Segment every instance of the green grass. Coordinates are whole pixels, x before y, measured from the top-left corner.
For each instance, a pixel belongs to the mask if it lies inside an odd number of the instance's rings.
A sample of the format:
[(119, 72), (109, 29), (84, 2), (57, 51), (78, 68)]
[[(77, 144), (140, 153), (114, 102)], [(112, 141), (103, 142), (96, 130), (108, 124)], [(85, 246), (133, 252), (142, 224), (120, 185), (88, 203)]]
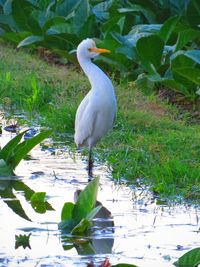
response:
[[(180, 114), (177, 109), (163, 102), (153, 95), (146, 96), (139, 92), (133, 83), (129, 83), (122, 80), (120, 84), (116, 84), (116, 91), (118, 103), (118, 111), (116, 123), (113, 131), (99, 143), (95, 151), (100, 160), (107, 161), (112, 169), (113, 177), (119, 181), (126, 179), (132, 183), (138, 184), (138, 177), (140, 182), (149, 185), (154, 192), (160, 196), (173, 197), (179, 194), (186, 198), (195, 199), (200, 199), (200, 126), (196, 124), (188, 124), (188, 114)], [(53, 129), (56, 135), (66, 133), (72, 137), (73, 133), (75, 113), (78, 105), (83, 97), (89, 89), (89, 84), (86, 78), (79, 69), (69, 66), (58, 66), (50, 65), (39, 59), (37, 55), (33, 55), (20, 51), (1, 43), (0, 56), (0, 89), (1, 101), (5, 109), (15, 111), (16, 109), (28, 111), (31, 119), (39, 118), (39, 123)]]

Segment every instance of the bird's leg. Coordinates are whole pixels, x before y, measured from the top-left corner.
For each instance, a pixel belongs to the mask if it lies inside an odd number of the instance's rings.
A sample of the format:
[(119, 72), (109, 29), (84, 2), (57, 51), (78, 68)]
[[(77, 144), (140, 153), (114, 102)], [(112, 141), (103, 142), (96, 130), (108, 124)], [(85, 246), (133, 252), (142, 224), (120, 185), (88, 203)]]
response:
[(92, 153), (92, 149), (89, 150), (88, 165), (88, 174), (89, 178), (92, 178), (93, 177), (92, 170), (93, 166)]

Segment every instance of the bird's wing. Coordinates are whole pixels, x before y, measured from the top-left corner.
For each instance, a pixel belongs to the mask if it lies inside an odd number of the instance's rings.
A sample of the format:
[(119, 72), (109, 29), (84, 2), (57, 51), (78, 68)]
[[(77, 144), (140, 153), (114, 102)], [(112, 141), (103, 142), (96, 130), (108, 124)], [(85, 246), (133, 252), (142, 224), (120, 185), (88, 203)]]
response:
[(75, 125), (75, 141), (77, 146), (85, 145), (89, 145), (87, 144), (86, 143), (87, 139), (91, 136), (93, 131), (94, 125), (96, 118), (97, 115), (96, 106), (93, 102), (92, 104), (89, 100), (90, 96), (89, 93), (83, 100), (80, 105), (78, 109), (76, 114)]

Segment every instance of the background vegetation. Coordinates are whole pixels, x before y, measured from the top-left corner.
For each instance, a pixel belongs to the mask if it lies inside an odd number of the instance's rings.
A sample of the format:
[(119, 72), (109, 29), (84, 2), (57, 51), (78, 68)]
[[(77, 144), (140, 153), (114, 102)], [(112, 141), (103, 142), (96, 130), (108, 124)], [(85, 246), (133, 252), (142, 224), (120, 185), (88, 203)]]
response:
[(95, 37), (100, 45), (107, 47), (114, 52), (107, 57), (102, 57), (100, 63), (105, 64), (122, 75), (138, 81), (138, 85), (143, 88), (150, 87), (156, 87), (157, 84), (161, 84), (184, 94), (188, 98), (193, 101), (199, 98), (200, 92), (199, 86), (200, 84), (200, 57), (199, 44), (200, 32), (199, 28), (200, 14), (200, 4), (198, 0), (107, 0), (105, 1), (93, 0), (0, 0), (0, 34), (3, 39), (15, 43), (18, 47), (27, 46), (35, 48), (42, 47), (49, 49), (71, 61), (75, 61), (75, 55), (73, 51), (82, 39), (89, 37)]
[[(113, 50), (109, 55), (96, 59), (97, 63), (105, 70), (109, 70), (115, 84), (118, 102), (118, 114), (117, 121), (114, 131), (100, 145), (101, 151), (100, 158), (108, 161), (112, 169), (113, 177), (120, 181), (125, 178), (139, 185), (148, 184), (155, 193), (167, 196), (179, 193), (188, 198), (199, 199), (200, 171), (199, 159), (200, 153), (199, 145), (200, 127), (197, 123), (190, 124), (191, 120), (190, 114), (181, 112), (162, 101), (152, 93), (154, 89), (166, 88), (174, 92), (178, 92), (190, 101), (190, 111), (198, 108), (200, 91), (199, 87), (200, 83), (200, 32), (199, 28), (200, 14), (200, 3), (196, 0), (110, 0), (106, 1), (90, 0), (0, 0), (0, 33), (2, 41), (0, 55), (0, 87), (1, 101), (5, 110), (14, 111), (19, 108), (28, 111), (38, 124), (47, 126), (54, 129), (55, 136), (63, 134), (68, 145), (72, 142), (75, 112), (80, 101), (88, 90), (89, 84), (86, 78), (80, 74), (76, 66), (68, 62), (76, 62), (76, 55), (74, 51), (81, 40), (87, 37), (95, 37), (98, 45)], [(50, 65), (40, 60), (37, 55), (31, 55), (32, 51), (37, 51), (49, 60), (56, 59), (59, 65)], [(29, 54), (24, 53), (20, 50), (11, 48), (8, 42), (19, 48), (28, 47)], [(66, 68), (62, 63), (68, 63)]]

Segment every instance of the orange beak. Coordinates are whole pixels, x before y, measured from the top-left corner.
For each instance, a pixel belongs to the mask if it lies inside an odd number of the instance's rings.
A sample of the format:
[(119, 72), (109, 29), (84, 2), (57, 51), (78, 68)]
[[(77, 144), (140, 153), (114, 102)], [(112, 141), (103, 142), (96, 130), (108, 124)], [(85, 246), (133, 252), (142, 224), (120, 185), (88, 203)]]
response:
[(95, 48), (90, 48), (89, 50), (90, 52), (101, 53), (110, 53), (111, 51), (106, 49), (100, 48), (99, 48), (93, 47)]

